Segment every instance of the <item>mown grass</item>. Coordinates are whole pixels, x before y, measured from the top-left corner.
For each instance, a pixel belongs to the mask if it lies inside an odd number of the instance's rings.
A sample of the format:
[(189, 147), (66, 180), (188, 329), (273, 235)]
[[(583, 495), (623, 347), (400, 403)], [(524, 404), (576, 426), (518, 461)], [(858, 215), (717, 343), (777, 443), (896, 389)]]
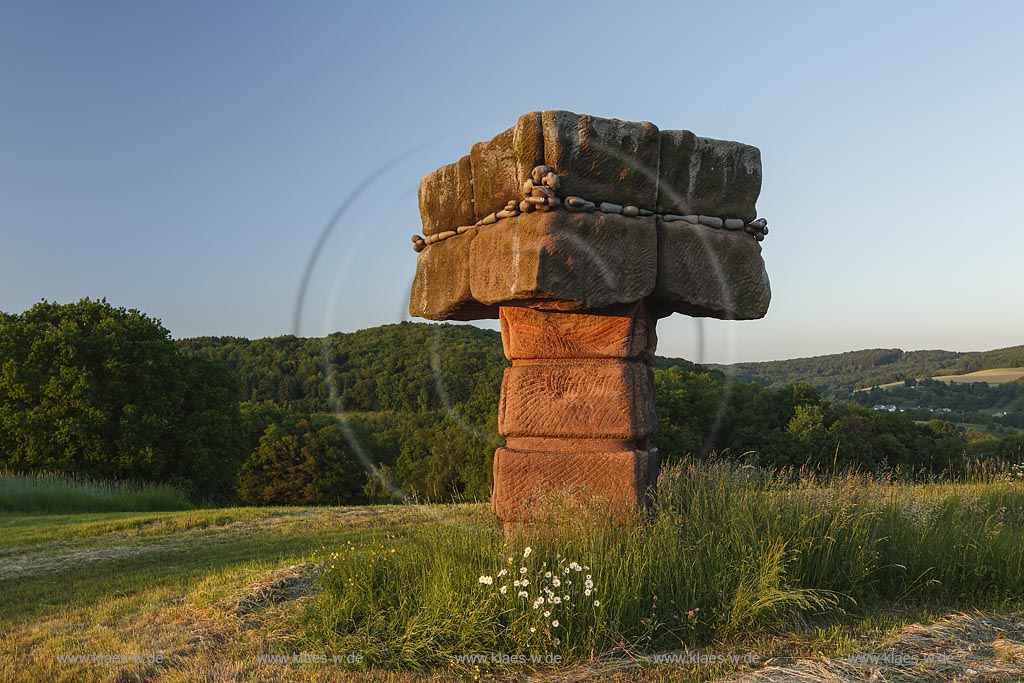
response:
[[(843, 656), (894, 635), (904, 623), (959, 610), (1019, 610), (1024, 592), (1024, 485), (987, 472), (984, 483), (913, 484), (854, 474), (820, 478), (772, 473), (728, 461), (665, 468), (655, 516), (630, 517), (556, 497), (537, 509), (541, 521), (509, 539), (484, 505), (193, 510), (168, 512), (60, 515), (0, 514), (0, 680), (109, 681), (267, 680), (328, 681), (368, 677), (405, 682), (449, 674), (520, 676), (533, 667), (501, 662), (501, 656), (557, 654), (570, 665), (557, 674), (577, 678), (623, 670), (626, 681), (649, 676), (690, 683), (742, 671), (729, 663), (703, 666), (659, 665), (641, 656), (675, 651), (756, 652), (761, 658)], [(311, 562), (323, 569), (311, 592), (271, 599), (266, 607), (240, 614), (230, 607), (273, 588), (281, 567), (304, 567)], [(61, 663), (59, 655), (89, 653), (163, 653), (165, 663), (100, 667)], [(260, 655), (296, 653), (359, 655), (357, 664), (261, 664)], [(510, 579), (525, 566), (528, 598), (519, 598)], [(559, 602), (552, 605), (542, 588), (555, 589), (547, 571), (560, 571)], [(498, 661), (459, 662), (458, 657), (495, 653)]]
[[(880, 605), (909, 609), (972, 607), (997, 609), (1018, 603), (1024, 591), (1024, 486), (1014, 482), (911, 484), (859, 474), (798, 479), (731, 462), (689, 463), (663, 470), (654, 517), (625, 516), (595, 507), (580, 507), (562, 500), (537, 508), (552, 516), (509, 539), (484, 509), (460, 524), (419, 526), (411, 537), (381, 535), (371, 541), (326, 548), (315, 560), (325, 565), (324, 591), (307, 606), (296, 625), (308, 647), (363, 653), (364, 665), (404, 670), (461, 669), (466, 655), (494, 653), (558, 653), (566, 662), (696, 647), (746, 634), (767, 633), (798, 621), (828, 624), (867, 614)], [(557, 589), (545, 573), (561, 577)], [(527, 578), (528, 586), (513, 585), (517, 578)], [(586, 593), (588, 575), (594, 586)]]
[(0, 470), (0, 512), (23, 512), (44, 514), (123, 511), (161, 511), (186, 510), (194, 508), (184, 491), (174, 486), (130, 481), (95, 480), (80, 476), (58, 473), (36, 473), (24, 474)]

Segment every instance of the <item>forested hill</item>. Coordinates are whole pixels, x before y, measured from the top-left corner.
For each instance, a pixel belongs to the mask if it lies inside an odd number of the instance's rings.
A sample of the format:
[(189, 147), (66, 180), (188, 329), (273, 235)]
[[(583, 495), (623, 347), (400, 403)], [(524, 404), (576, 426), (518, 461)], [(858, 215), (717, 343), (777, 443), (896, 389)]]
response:
[[(499, 332), (461, 325), (404, 322), (370, 328), (351, 333), (336, 333), (324, 338), (302, 338), (287, 336), (251, 340), (237, 337), (201, 337), (178, 340), (179, 347), (228, 364), (240, 377), (243, 401), (270, 401), (304, 411), (380, 411), (419, 412), (439, 409), (480, 399), (495, 401), (503, 370), (506, 365)], [(663, 370), (673, 366), (691, 373), (705, 370), (683, 359), (658, 358), (655, 365)]]
[[(416, 411), (431, 410), (481, 398), (496, 389), (505, 364), (499, 333), (467, 325), (435, 324), (404, 322), (319, 338), (276, 337), (250, 340), (236, 337), (201, 337), (178, 340), (179, 346), (207, 357), (224, 361), (236, 371), (242, 383), (243, 401), (270, 401), (308, 411)], [(1024, 345), (989, 351), (964, 353), (940, 350), (906, 351), (898, 349), (874, 349), (790, 360), (701, 366), (682, 359), (658, 357), (655, 366), (663, 370), (674, 366), (689, 372), (717, 370), (742, 383), (755, 382), (766, 387), (779, 388), (800, 382), (810, 384), (829, 398), (848, 399), (854, 389), (910, 379), (920, 379), (945, 374), (962, 374), (991, 368), (1024, 367)]]
[(291, 335), (272, 338), (201, 337), (178, 340), (178, 346), (206, 357), (224, 361), (237, 373), (242, 386), (242, 401), (270, 401), (304, 411), (384, 411), (421, 412), (463, 403), (494, 392), (506, 364), (499, 333), (466, 325), (436, 325), (404, 322), (347, 333), (335, 333), (323, 338), (299, 338)]
[(806, 382), (830, 398), (847, 398), (853, 390), (909, 379), (921, 379), (943, 374), (961, 374), (995, 368), (1024, 367), (1024, 345), (989, 351), (964, 353), (938, 350), (906, 351), (899, 349), (875, 349), (780, 361), (741, 363), (728, 366), (710, 366), (727, 372), (741, 382), (756, 382), (767, 387), (779, 387), (798, 382)]

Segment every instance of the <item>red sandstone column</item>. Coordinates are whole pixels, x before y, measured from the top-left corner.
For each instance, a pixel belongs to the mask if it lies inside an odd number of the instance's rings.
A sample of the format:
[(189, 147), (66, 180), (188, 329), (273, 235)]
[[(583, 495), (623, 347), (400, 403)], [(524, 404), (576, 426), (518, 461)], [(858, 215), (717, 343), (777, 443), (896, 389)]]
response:
[(492, 511), (506, 523), (529, 521), (531, 504), (539, 495), (555, 489), (571, 489), (581, 496), (599, 496), (618, 506), (645, 506), (658, 472), (658, 455), (648, 440), (657, 430), (651, 363), (656, 345), (655, 318), (639, 303), (582, 312), (547, 310), (502, 305), (500, 312), (502, 339), (506, 356), (512, 361), (503, 378), (499, 408), (499, 432), (506, 437), (506, 446), (495, 451)]

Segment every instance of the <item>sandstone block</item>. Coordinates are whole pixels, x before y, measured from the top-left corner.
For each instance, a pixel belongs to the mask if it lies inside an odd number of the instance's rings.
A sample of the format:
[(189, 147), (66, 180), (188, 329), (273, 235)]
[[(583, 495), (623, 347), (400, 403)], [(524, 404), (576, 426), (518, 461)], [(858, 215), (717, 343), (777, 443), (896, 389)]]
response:
[(741, 143), (697, 137), (692, 132), (683, 130), (665, 130), (660, 132), (660, 178), (657, 205), (658, 213), (683, 214), (703, 214), (725, 218), (738, 218), (748, 222), (756, 218), (756, 201), (760, 191), (762, 178), (759, 148)]
[(467, 154), (457, 162), (443, 166), (422, 178), (418, 195), (420, 213), (425, 236), (456, 230), (459, 226), (473, 225), (476, 221), (473, 205), (473, 185), (470, 158)]
[(745, 232), (717, 230), (681, 222), (667, 222), (657, 219), (659, 249), (657, 280), (654, 295), (657, 304), (673, 311), (690, 315), (726, 319), (758, 319), (766, 314), (771, 298), (770, 284), (762, 257), (760, 244)]
[(545, 163), (555, 169), (561, 181), (561, 192), (565, 195), (575, 195), (591, 201), (635, 206), (651, 210), (656, 207), (659, 170), (659, 130), (650, 122), (630, 122), (578, 114), (567, 111), (552, 110), (542, 112), (544, 156)]
[(502, 339), (506, 357), (511, 360), (538, 358), (558, 359), (599, 358), (641, 359), (651, 363), (656, 345), (655, 318), (647, 312), (643, 302), (593, 311), (579, 312), (548, 311), (503, 305), (500, 312)]
[(519, 116), (517, 124), (488, 141), (476, 143), (472, 148), (470, 156), (472, 169), (475, 214), (477, 220), (503, 209), (510, 199), (522, 199), (522, 182), (531, 176), (531, 172), (534, 167), (543, 163), (543, 143), (539, 111)]
[(658, 455), (656, 449), (638, 450), (621, 450), (599, 453), (556, 453), (515, 451), (507, 448), (501, 448), (496, 451), (493, 465), (494, 485), (491, 510), (501, 519), (507, 521), (529, 521), (532, 507), (548, 492), (559, 489), (575, 491), (579, 497), (601, 496), (612, 505), (630, 508), (646, 506), (656, 483), (658, 467)]
[(640, 439), (655, 434), (657, 427), (652, 369), (642, 362), (613, 360), (603, 361), (566, 360), (557, 362), (545, 361), (516, 361), (504, 373), (499, 404), (498, 425), (500, 434), (509, 437), (543, 437), (629, 439)]
[(498, 308), (479, 304), (471, 295), (469, 280), (470, 246), (476, 235), (476, 229), (435, 243), (420, 252), (417, 258), (417, 267), (411, 290), (409, 311), (411, 316), (435, 320), (469, 320), (498, 317)]
[(481, 229), (472, 245), (470, 253), (470, 281), (473, 298), (485, 304), (526, 303), (559, 300), (578, 308), (597, 308), (639, 301), (653, 291), (656, 272), (657, 241), (654, 217), (631, 218), (610, 214), (554, 212), (524, 214), (503, 220), (494, 227)]

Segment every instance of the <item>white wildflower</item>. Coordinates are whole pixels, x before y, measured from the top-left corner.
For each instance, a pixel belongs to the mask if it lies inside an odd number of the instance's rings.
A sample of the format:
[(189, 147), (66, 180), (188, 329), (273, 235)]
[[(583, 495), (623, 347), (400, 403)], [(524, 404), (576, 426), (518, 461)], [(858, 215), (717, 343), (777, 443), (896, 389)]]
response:
[(528, 546), (524, 549), (523, 556), (524, 559), (528, 557), (532, 552), (532, 548)]
[(561, 581), (559, 578), (555, 577), (552, 580), (552, 586), (556, 587), (556, 588), (560, 586), (561, 585)]
[(529, 597), (528, 596), (528, 592), (523, 590), (524, 591), (519, 591), (518, 596), (518, 597), (523, 598)]
[(521, 583), (521, 586), (528, 586), (530, 583), (529, 579), (523, 578), (520, 583)]
[(502, 594), (506, 594), (508, 590), (508, 585), (506, 584), (507, 585), (503, 585), (499, 588), (499, 592)]
[(545, 618), (551, 617), (550, 616), (550, 611), (545, 611), (543, 614)]
[(480, 584), (489, 585), (493, 585), (493, 577), (485, 575), (481, 575), (478, 580)]
[(526, 574), (527, 570), (527, 568), (525, 567), (520, 567), (519, 572), (522, 575)]
[(544, 575), (545, 578), (550, 579), (552, 578), (552, 574), (550, 571), (546, 571)]
[(497, 577), (499, 577), (499, 578), (504, 576), (508, 573), (506, 569), (502, 569), (497, 573)]
[(600, 602), (599, 600), (595, 600), (593, 604), (595, 608), (600, 606)]
[(520, 579), (519, 581), (518, 579), (513, 582), (514, 587), (520, 587), (521, 585)]
[(559, 627), (559, 622), (557, 619), (552, 621), (552, 627), (557, 628)]
[(591, 595), (592, 591), (591, 589), (587, 589), (584, 591), (584, 595), (589, 597)]
[(561, 598), (557, 596), (556, 596), (550, 600), (556, 605), (561, 603)]

